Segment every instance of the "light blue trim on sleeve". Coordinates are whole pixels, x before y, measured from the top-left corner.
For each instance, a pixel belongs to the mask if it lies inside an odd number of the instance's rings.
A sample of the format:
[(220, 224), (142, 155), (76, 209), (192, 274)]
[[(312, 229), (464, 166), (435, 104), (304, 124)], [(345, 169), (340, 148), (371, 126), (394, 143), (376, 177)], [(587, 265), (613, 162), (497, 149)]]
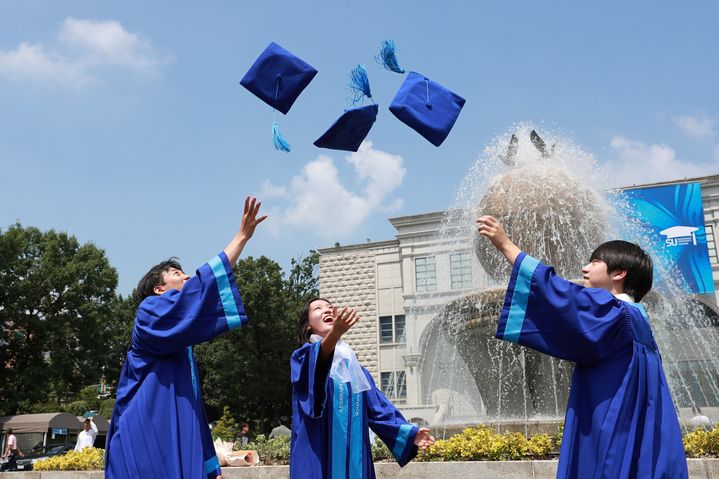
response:
[(503, 339), (512, 342), (517, 343), (520, 335), (525, 317), (531, 284), (533, 275), (539, 263), (538, 260), (528, 255), (525, 255), (520, 266), (515, 283), (511, 304), (505, 327)]
[(218, 460), (216, 456), (214, 456), (204, 462), (204, 467), (206, 474), (208, 474), (221, 468)]
[(192, 385), (194, 394), (196, 401), (198, 398), (198, 393), (199, 395), (197, 379), (195, 372), (195, 365), (192, 346), (188, 346), (187, 348), (189, 363), (190, 363), (191, 377)]
[(398, 460), (402, 457), (408, 442), (409, 436), (412, 430), (412, 424), (402, 424), (399, 429), (399, 431), (392, 452), (393, 456)]
[(348, 438), (349, 398), (347, 384), (333, 379), (334, 386), (332, 419), (332, 446), (331, 469), (333, 478), (343, 478), (347, 476)]
[(227, 274), (223, 261), (218, 254), (208, 262), (214, 274), (217, 283), (218, 289), (225, 314), (229, 330), (235, 329), (241, 326), (241, 320)]

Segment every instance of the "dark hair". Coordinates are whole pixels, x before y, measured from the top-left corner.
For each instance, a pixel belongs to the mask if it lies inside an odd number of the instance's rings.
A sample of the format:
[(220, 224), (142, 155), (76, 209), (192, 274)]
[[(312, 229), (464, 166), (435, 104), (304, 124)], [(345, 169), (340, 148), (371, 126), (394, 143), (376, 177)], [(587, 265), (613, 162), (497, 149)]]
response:
[(240, 429), (245, 429), (243, 428), (247, 427), (249, 428), (250, 426), (248, 422), (242, 422), (240, 425)]
[(172, 257), (152, 267), (142, 278), (138, 283), (135, 294), (138, 300), (142, 301), (147, 297), (156, 295), (154, 288), (165, 284), (163, 274), (173, 268), (182, 271), (182, 268), (176, 257)]
[(7, 431), (7, 433), (8, 435), (13, 433), (13, 429), (12, 428), (8, 428)]
[(624, 292), (632, 296), (637, 303), (650, 291), (653, 281), (653, 263), (651, 258), (641, 247), (636, 244), (620, 240), (614, 240), (602, 244), (594, 250), (589, 261), (599, 260), (607, 264), (607, 273), (619, 270), (627, 271), (623, 286)]
[(332, 303), (324, 298), (318, 297), (311, 297), (306, 303), (299, 315), (297, 332), (298, 336), (298, 341), (300, 345), (302, 345), (308, 342), (311, 335), (311, 330), (309, 324), (309, 320), (310, 306), (312, 302), (319, 300), (325, 301), (330, 304)]

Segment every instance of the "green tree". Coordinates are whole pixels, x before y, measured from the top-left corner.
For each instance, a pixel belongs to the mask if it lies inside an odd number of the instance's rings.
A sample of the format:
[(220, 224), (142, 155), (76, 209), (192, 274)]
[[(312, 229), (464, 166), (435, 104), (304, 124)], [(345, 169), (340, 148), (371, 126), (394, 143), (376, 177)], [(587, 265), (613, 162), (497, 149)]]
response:
[(101, 371), (107, 384), (115, 391), (126, 356), (131, 343), (132, 331), (139, 304), (134, 292), (126, 298), (119, 296), (114, 297), (111, 304), (112, 315), (104, 324), (103, 334), (105, 338), (105, 353), (101, 362)]
[(220, 409), (227, 405), (242, 419), (257, 425), (260, 431), (268, 432), (279, 417), (291, 415), (291, 391), (289, 359), (296, 346), (296, 328), (298, 312), (308, 297), (317, 294), (316, 266), (319, 256), (315, 251), (310, 256), (293, 261), (289, 278), (285, 278), (280, 266), (275, 262), (265, 257), (244, 259), (239, 261), (234, 270), (238, 286), (249, 317), (248, 325), (196, 348), (203, 384), (204, 398), (210, 416), (218, 417)]
[(117, 273), (110, 265), (103, 251), (91, 243), (80, 244), (74, 236), (52, 230), (43, 232), (36, 228), (16, 224), (0, 234), (0, 363), (7, 366), (0, 369), (0, 414), (10, 414), (29, 411), (33, 404), (50, 401), (58, 402), (68, 400), (75, 396), (84, 385), (95, 383), (99, 380), (104, 356), (106, 351), (104, 325), (113, 318), (112, 303), (117, 283)]

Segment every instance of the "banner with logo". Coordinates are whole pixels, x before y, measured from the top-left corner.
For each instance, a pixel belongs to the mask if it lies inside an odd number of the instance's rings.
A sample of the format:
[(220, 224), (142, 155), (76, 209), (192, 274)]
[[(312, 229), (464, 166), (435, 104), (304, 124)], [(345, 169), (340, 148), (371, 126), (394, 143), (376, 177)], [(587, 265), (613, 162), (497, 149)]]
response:
[[(662, 256), (659, 260), (664, 264), (674, 268), (682, 277), (680, 282), (688, 293), (714, 293), (714, 285), (708, 249), (701, 195), (700, 183), (683, 184), (631, 189), (623, 192), (634, 212), (645, 225), (654, 244), (654, 253)], [(655, 280), (659, 279), (655, 273)]]

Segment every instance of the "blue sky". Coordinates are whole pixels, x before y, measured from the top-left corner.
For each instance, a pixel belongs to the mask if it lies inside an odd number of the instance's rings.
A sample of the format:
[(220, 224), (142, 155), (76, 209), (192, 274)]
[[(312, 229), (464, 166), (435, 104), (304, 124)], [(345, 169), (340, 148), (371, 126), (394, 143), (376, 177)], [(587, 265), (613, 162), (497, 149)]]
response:
[[(240, 223), (244, 194), (258, 194), (272, 217), (261, 226), (245, 254), (267, 255), (286, 267), (291, 259), (319, 247), (393, 238), (389, 217), (443, 210), (452, 203), (457, 186), (488, 143), (522, 121), (566, 135), (614, 172), (616, 186), (719, 173), (719, 67), (714, 50), (719, 43), (717, 3), (633, 2), (539, 2), (371, 1), (356, 3), (340, 1), (189, 2), (181, 1), (28, 1), (0, 1), (0, 229), (16, 223), (66, 231), (103, 248), (120, 274), (119, 291), (126, 295), (149, 266), (171, 255), (178, 255), (188, 271), (223, 248)], [(449, 138), (438, 149), (398, 121), (386, 109), (404, 77), (382, 70), (373, 60), (382, 39), (395, 38), (403, 67), (420, 72), (468, 99)], [(285, 117), (279, 114), (282, 131), (294, 148), (290, 154), (276, 152), (271, 145), (272, 109), (237, 84), (255, 58), (273, 40), (313, 65), (320, 72)], [(348, 73), (358, 62), (366, 65), (380, 114), (364, 148), (356, 155), (315, 148), (312, 144), (348, 105)]]

